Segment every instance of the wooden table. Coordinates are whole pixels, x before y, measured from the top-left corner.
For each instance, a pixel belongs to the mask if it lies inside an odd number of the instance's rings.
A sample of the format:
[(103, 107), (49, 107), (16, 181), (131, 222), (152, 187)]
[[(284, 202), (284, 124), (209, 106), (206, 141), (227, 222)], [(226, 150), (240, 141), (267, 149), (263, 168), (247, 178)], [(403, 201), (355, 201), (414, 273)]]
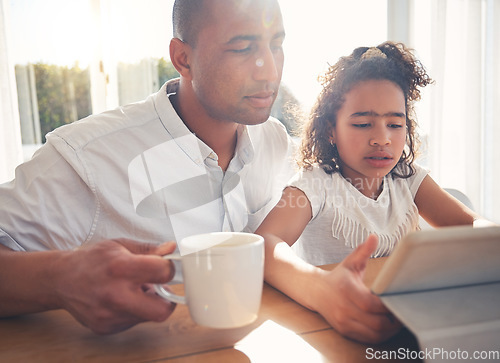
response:
[[(265, 283), (260, 313), (257, 322), (243, 328), (220, 330), (198, 326), (192, 321), (186, 306), (178, 306), (172, 316), (163, 323), (143, 323), (116, 335), (98, 336), (82, 326), (65, 310), (51, 311), (14, 318), (0, 319), (0, 362), (157, 362), (161, 361), (176, 362), (316, 362), (366, 362), (367, 352), (396, 352), (400, 349), (418, 351), (417, 342), (412, 334), (405, 330), (384, 344), (376, 346), (364, 345), (344, 338), (331, 328), (320, 315), (301, 306)], [(369, 262), (366, 278), (368, 285), (373, 280), (385, 259), (376, 259)]]

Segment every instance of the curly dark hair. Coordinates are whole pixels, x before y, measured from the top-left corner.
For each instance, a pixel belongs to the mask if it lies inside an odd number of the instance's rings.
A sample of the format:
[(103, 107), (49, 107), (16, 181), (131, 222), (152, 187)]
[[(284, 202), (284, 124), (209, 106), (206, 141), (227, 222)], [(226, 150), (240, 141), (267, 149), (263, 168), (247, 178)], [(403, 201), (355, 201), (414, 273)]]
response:
[[(360, 82), (368, 80), (388, 80), (399, 86), (403, 92), (405, 99), (407, 136), (405, 149), (398, 163), (390, 173), (395, 177), (407, 178), (415, 173), (413, 165), (418, 147), (418, 136), (416, 132), (416, 124), (414, 108), (414, 102), (420, 99), (420, 87), (424, 87), (433, 82), (418, 59), (413, 55), (413, 51), (401, 43), (385, 42), (376, 47), (379, 51), (373, 48), (365, 47), (356, 48), (349, 56), (340, 58), (338, 62), (329, 68), (323, 76), (319, 78), (323, 87), (311, 111), (310, 116), (302, 130), (302, 143), (298, 162), (301, 167), (308, 169), (317, 164), (323, 168), (326, 173), (330, 174), (339, 171), (339, 156), (336, 148), (330, 144), (332, 129), (336, 126), (337, 114), (345, 100), (345, 95), (356, 85)], [(370, 49), (381, 56), (362, 57)], [(405, 165), (408, 167), (397, 168)]]

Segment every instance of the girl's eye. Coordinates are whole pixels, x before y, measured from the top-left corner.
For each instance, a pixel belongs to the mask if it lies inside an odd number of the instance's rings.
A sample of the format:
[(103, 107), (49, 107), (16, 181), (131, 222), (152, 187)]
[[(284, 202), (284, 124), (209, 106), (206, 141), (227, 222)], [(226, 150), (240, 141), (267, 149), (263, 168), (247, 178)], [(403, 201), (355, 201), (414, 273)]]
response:
[(353, 124), (354, 127), (361, 128), (366, 128), (370, 126), (370, 124), (368, 123), (360, 123), (356, 124)]
[(392, 128), (398, 129), (404, 127), (400, 124), (390, 124), (389, 127)]

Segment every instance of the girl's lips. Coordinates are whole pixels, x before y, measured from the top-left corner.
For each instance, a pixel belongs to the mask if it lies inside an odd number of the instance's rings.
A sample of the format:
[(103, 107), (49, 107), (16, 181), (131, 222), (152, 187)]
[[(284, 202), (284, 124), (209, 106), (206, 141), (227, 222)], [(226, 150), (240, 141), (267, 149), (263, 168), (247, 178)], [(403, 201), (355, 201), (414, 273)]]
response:
[(373, 151), (368, 154), (365, 158), (372, 158), (381, 159), (385, 159), (390, 158), (388, 159), (393, 159), (393, 158), (392, 154), (386, 151), (378, 150), (380, 151)]
[(384, 167), (391, 166), (393, 163), (393, 158), (390, 154), (383, 152), (377, 152), (375, 153), (368, 155), (370, 156), (365, 157), (365, 159), (371, 166), (379, 168)]

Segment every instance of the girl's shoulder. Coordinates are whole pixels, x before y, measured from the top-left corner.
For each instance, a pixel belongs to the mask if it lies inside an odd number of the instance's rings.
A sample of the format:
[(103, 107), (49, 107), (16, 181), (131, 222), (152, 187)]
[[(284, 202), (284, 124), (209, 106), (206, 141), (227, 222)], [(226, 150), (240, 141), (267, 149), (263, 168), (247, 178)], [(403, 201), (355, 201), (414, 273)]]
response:
[(300, 183), (304, 181), (309, 181), (324, 182), (332, 179), (333, 174), (326, 173), (322, 167), (316, 164), (312, 166), (307, 168), (300, 168), (290, 180), (288, 184)]
[[(414, 172), (410, 177), (406, 178), (396, 178), (395, 182), (405, 185), (409, 188), (414, 199), (420, 185), (424, 179), (429, 173), (429, 169), (426, 168), (414, 162), (412, 165)], [(405, 175), (409, 174), (410, 168), (408, 165), (404, 164), (405, 165), (399, 165), (397, 170), (400, 174)]]

